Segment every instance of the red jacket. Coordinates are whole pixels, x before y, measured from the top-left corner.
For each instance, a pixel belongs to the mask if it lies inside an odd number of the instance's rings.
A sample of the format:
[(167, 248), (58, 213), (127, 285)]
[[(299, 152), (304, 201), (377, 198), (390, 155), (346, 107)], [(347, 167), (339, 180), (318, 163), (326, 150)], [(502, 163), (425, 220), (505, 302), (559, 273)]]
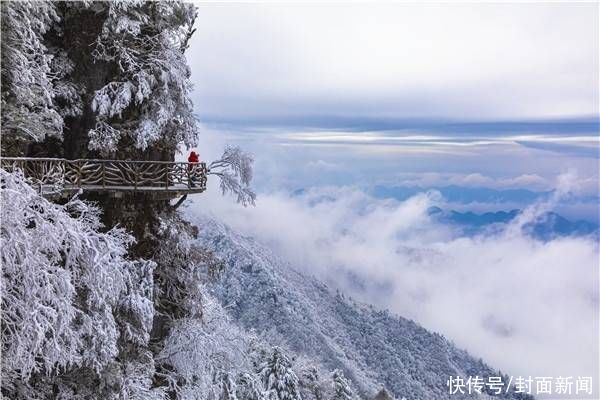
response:
[(199, 158), (197, 154), (196, 153), (192, 151), (189, 156), (188, 158), (188, 162), (191, 163), (197, 163), (199, 162)]

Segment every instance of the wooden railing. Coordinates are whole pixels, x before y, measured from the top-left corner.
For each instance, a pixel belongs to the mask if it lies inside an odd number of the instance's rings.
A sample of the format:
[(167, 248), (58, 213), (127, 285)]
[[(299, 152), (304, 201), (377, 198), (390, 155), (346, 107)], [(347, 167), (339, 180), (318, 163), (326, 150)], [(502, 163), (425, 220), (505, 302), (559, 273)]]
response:
[(136, 191), (161, 191), (200, 192), (205, 191), (208, 171), (205, 163), (170, 162), (166, 161), (144, 161), (85, 159), (72, 160), (52, 158), (13, 158), (5, 157), (0, 159), (0, 167), (8, 171), (19, 169), (36, 185), (42, 190), (52, 187), (64, 190), (79, 189), (100, 191), (105, 190)]

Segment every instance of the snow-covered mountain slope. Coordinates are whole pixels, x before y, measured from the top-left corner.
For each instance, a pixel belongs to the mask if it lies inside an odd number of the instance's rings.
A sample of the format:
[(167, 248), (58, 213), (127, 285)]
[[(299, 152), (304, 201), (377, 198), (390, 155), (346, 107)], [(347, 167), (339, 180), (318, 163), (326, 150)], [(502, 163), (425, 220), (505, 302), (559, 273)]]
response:
[[(448, 394), (447, 381), (450, 376), (497, 376), (498, 372), (456, 347), (441, 335), (429, 332), (414, 322), (354, 301), (334, 291), (313, 277), (305, 275), (280, 259), (254, 240), (236, 233), (226, 226), (208, 217), (192, 215), (188, 216), (200, 229), (199, 243), (214, 252), (227, 264), (222, 276), (211, 288), (216, 296), (242, 326), (266, 336), (271, 343), (283, 343), (299, 354), (303, 354), (320, 361), (328, 369), (343, 368), (364, 397), (370, 398), (384, 385), (398, 398), (417, 399), (456, 399), (462, 397)], [(513, 394), (506, 394), (507, 398), (519, 398)]]

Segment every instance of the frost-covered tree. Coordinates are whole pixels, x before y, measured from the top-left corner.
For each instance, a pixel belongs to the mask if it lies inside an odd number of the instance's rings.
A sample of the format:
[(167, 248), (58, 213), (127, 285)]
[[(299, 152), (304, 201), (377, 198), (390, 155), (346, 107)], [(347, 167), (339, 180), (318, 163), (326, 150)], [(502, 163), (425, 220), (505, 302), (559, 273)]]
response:
[(242, 400), (267, 400), (268, 398), (262, 387), (262, 384), (259, 376), (253, 373), (248, 372), (244, 372), (239, 375), (237, 383), (237, 390), (236, 395), (238, 399)]
[(196, 142), (197, 128), (189, 95), (191, 88), (189, 80), (190, 72), (184, 54), (196, 15), (195, 7), (191, 4), (180, 2), (127, 1), (103, 3), (107, 16), (93, 47), (92, 56), (94, 60), (112, 64), (117, 68), (109, 83), (94, 91), (91, 107), (96, 117), (94, 126), (89, 132), (89, 148), (95, 150), (114, 151), (123, 136), (127, 136), (136, 148), (143, 150), (161, 140), (173, 148), (182, 141), (191, 146)]
[(251, 155), (245, 152), (236, 146), (227, 146), (221, 158), (210, 163), (208, 167), (210, 176), (211, 174), (220, 178), (220, 187), (223, 194), (232, 193), (236, 198), (237, 202), (245, 206), (250, 205), (254, 205), (256, 195), (251, 188), (250, 185), (253, 175), (253, 171), (252, 167), (253, 159)]
[(2, 112), (3, 133), (35, 143), (50, 137), (65, 138), (61, 151), (53, 150), (74, 158), (84, 156), (90, 150), (102, 155), (114, 153), (138, 154), (151, 149), (147, 156), (160, 157), (161, 152), (172, 156), (178, 144), (194, 145), (198, 132), (190, 98), (190, 71), (184, 56), (196, 16), (195, 5), (177, 1), (160, 2), (135, 0), (127, 1), (75, 1), (55, 2), (42, 0), (38, 1), (2, 1)]
[(298, 377), (292, 369), (292, 365), (287, 356), (280, 347), (274, 347), (271, 354), (261, 367), (259, 373), (262, 379), (264, 388), (269, 399), (276, 400), (301, 400)]
[(57, 111), (55, 102), (56, 92), (53, 83), (52, 56), (44, 42), (44, 36), (59, 19), (54, 6), (50, 1), (5, 1), (0, 3), (1, 11), (1, 105), (2, 109), (1, 118), (4, 139), (41, 141), (48, 137), (62, 137), (63, 119)]
[(165, 341), (163, 349), (156, 357), (157, 362), (162, 368), (162, 374), (169, 383), (170, 389), (179, 394), (186, 393), (190, 398), (207, 399), (235, 399), (239, 387), (254, 379), (250, 376), (245, 382), (237, 383), (238, 376), (245, 376), (252, 372), (251, 365), (248, 358), (252, 336), (232, 325), (224, 309), (207, 294), (203, 306), (204, 318), (182, 318), (174, 322)]
[(332, 400), (350, 400), (355, 398), (355, 395), (351, 387), (351, 383), (346, 379), (342, 370), (337, 369), (332, 372), (332, 381), (333, 393)]
[(155, 270), (155, 305), (165, 317), (171, 320), (184, 317), (202, 318), (204, 284), (217, 277), (223, 269), (223, 264), (210, 253), (194, 244), (194, 235), (198, 230), (174, 212), (159, 214), (157, 231), (154, 241), (157, 245), (150, 257), (162, 268)]
[[(82, 385), (89, 376), (99, 382), (108, 380), (110, 376), (123, 380), (123, 369), (129, 366), (125, 360), (121, 368), (113, 368), (118, 356), (123, 355), (123, 346), (144, 346), (149, 340), (154, 314), (152, 299), (152, 273), (155, 263), (139, 260), (130, 260), (127, 256), (127, 249), (134, 239), (118, 227), (103, 233), (98, 232), (101, 227), (98, 209), (75, 198), (63, 205), (51, 203), (37, 194), (19, 173), (11, 174), (0, 169), (1, 194), (2, 204), (1, 210), (0, 249), (2, 268), (2, 393), (13, 399), (46, 397), (49, 384), (64, 388), (67, 393), (78, 379)], [(118, 395), (104, 386), (106, 399)], [(152, 377), (152, 368), (145, 368), (146, 378)]]
[(323, 400), (327, 398), (330, 383), (321, 374), (319, 369), (315, 364), (313, 360), (303, 357), (299, 360), (297, 360), (294, 366), (298, 370), (300, 386), (300, 392), (303, 400)]
[[(375, 400), (393, 400), (393, 397), (384, 386), (376, 395), (374, 399)], [(404, 398), (401, 399), (405, 400)]]
[(2, 309), (2, 393), (11, 399), (50, 398), (157, 399), (176, 398), (264, 400), (267, 396), (253, 358), (265, 348), (254, 336), (234, 326), (224, 310), (210, 295), (203, 285), (216, 277), (224, 266), (193, 243), (194, 227), (173, 213), (160, 216), (152, 262), (130, 259), (126, 250), (135, 240), (120, 227), (100, 233), (99, 210), (84, 201), (75, 198), (62, 205), (52, 203), (37, 194), (21, 174), (0, 171), (2, 206), (1, 213)]

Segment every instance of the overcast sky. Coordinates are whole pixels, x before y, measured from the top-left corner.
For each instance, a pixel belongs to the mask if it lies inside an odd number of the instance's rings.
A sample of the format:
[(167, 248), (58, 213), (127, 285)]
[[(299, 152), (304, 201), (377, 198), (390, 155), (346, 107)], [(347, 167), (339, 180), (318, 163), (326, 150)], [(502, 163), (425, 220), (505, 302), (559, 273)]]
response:
[(595, 3), (467, 4), (356, 3), (310, 4), (278, 4), (270, 3), (199, 3), (197, 30), (188, 53), (196, 89), (194, 99), (198, 113), (204, 121), (257, 121), (262, 124), (285, 123), (286, 119), (321, 123), (332, 117), (412, 119), (501, 120), (576, 118), (598, 116), (598, 7)]
[[(409, 173), (411, 182), (426, 182), (416, 175), (441, 176), (452, 174), (454, 182), (473, 182), (472, 176), (485, 176), (480, 185), (525, 188), (536, 190), (549, 189), (560, 173), (574, 172), (584, 184), (588, 194), (598, 194), (599, 116), (599, 30), (598, 5), (591, 3), (535, 3), (523, 4), (341, 3), (210, 3), (200, 3), (195, 33), (187, 53), (192, 73), (194, 106), (203, 126), (199, 150), (204, 159), (216, 159), (225, 144), (238, 144), (256, 155), (255, 187), (260, 191), (290, 190), (321, 185), (403, 183)], [(588, 207), (568, 211), (573, 218), (584, 216), (597, 219), (597, 209)]]

